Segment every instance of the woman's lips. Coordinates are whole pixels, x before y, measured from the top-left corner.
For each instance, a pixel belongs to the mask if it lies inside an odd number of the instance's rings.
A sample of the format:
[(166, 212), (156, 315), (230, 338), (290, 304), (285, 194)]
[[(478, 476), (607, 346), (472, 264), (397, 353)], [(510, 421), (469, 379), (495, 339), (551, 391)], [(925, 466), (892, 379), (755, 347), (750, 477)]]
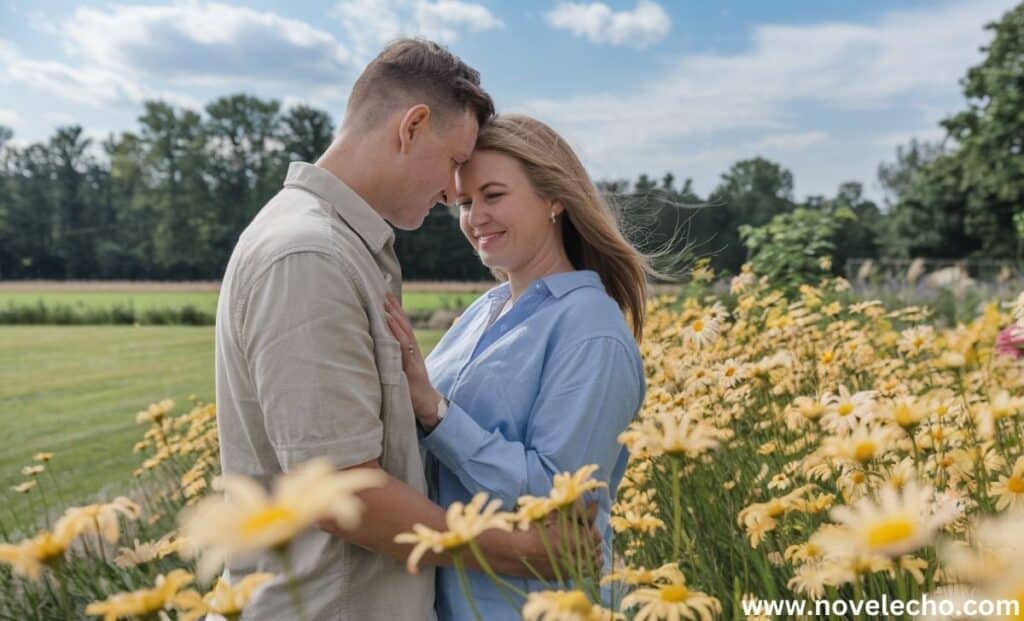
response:
[(503, 238), (505, 234), (505, 231), (478, 236), (477, 240), (481, 248), (486, 248), (492, 246)]

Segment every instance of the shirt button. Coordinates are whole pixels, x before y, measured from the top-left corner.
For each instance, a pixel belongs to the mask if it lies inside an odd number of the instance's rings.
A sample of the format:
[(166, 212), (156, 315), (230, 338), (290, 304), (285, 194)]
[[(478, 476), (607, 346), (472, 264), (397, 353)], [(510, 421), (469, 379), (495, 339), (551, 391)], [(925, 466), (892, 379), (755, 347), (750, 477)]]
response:
[(538, 284), (535, 285), (535, 287), (538, 291), (539, 290), (542, 288), (542, 285), (538, 283)]
[(384, 276), (384, 279), (386, 283), (390, 283), (392, 281), (392, 277), (390, 273), (386, 273)]

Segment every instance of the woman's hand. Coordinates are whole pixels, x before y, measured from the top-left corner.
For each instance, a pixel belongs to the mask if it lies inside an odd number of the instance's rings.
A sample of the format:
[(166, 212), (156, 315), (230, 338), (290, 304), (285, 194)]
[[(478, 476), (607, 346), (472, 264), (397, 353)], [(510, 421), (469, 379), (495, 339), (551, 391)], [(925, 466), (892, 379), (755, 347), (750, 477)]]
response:
[(437, 416), (438, 403), (443, 397), (432, 385), (411, 323), (398, 301), (392, 294), (388, 293), (385, 300), (385, 312), (389, 328), (401, 346), (403, 369), (407, 377), (414, 412), (418, 421), (428, 431), (433, 429), (438, 423)]

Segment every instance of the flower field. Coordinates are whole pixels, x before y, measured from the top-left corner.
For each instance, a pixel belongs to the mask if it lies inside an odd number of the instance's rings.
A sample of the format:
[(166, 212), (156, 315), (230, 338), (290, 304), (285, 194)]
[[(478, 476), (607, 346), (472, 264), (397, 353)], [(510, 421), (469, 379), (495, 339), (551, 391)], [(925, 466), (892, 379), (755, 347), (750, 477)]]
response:
[[(686, 297), (661, 296), (650, 301), (643, 345), (648, 387), (644, 409), (620, 439), (632, 456), (611, 517), (617, 546), (610, 575), (594, 575), (581, 560), (587, 553), (552, 545), (562, 570), (547, 592), (516, 594), (526, 620), (745, 618), (743, 602), (780, 599), (913, 599), (927, 593), (936, 598), (1024, 601), (1024, 558), (1019, 549), (1024, 526), (1024, 464), (1021, 419), (1024, 408), (1024, 373), (1014, 324), (1024, 321), (1024, 295), (1011, 306), (992, 300), (968, 323), (940, 329), (924, 307), (887, 308), (875, 301), (840, 302), (848, 283), (831, 278), (787, 298), (748, 270), (732, 280), (730, 295), (715, 299), (696, 286)], [(136, 494), (35, 519), (35, 526), (0, 517), (0, 619), (139, 618), (196, 619), (211, 611), (234, 619), (268, 575), (255, 575), (234, 585), (212, 581), (224, 559), (268, 548), (287, 556), (287, 541), (324, 517), (348, 524), (359, 519), (358, 489), (376, 484), (371, 475), (335, 472), (315, 461), (283, 478), (269, 492), (237, 476), (218, 479), (215, 405), (195, 402), (183, 408), (164, 401), (136, 414), (140, 429)], [(600, 474), (587, 467), (558, 476), (548, 498), (523, 498), (511, 514), (483, 496), (449, 509), (447, 532), (419, 527), (399, 537), (414, 545), (410, 567), (425, 550), (446, 551), (460, 558), (480, 555), (474, 539), (486, 528), (536, 528), (553, 520), (567, 525), (575, 502), (600, 484)], [(34, 498), (50, 494), (48, 471), (60, 467), (60, 455), (42, 453), (22, 471), (24, 480), (6, 493)], [(296, 618), (302, 618), (302, 601), (295, 598)], [(228, 506), (216, 489), (231, 492)]]

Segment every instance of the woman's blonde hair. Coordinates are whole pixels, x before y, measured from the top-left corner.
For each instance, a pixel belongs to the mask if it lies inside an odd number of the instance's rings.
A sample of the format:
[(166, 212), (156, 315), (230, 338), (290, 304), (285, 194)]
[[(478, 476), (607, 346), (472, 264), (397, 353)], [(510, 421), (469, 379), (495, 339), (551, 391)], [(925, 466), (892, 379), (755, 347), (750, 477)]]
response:
[[(622, 234), (615, 213), (593, 183), (579, 159), (565, 140), (546, 124), (528, 116), (517, 114), (503, 114), (493, 118), (480, 129), (475, 148), (504, 154), (513, 158), (521, 164), (535, 192), (545, 199), (558, 201), (565, 209), (559, 218), (563, 242), (569, 259), (576, 269), (587, 269), (597, 272), (606, 290), (627, 316), (636, 340), (641, 339), (644, 320), (648, 273), (654, 273), (646, 256), (631, 245)], [(499, 279), (506, 280), (508, 275), (499, 270), (492, 270)]]

